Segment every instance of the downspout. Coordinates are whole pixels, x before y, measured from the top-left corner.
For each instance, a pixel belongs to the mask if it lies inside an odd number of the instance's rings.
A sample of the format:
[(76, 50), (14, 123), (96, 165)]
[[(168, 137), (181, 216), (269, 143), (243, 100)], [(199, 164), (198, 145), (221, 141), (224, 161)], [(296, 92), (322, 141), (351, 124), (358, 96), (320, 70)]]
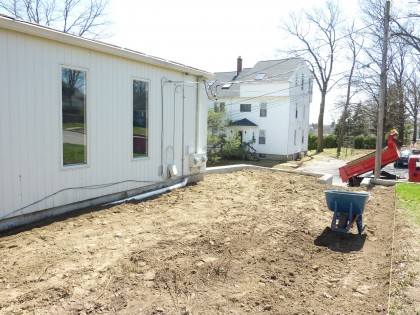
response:
[(199, 81), (203, 79), (202, 77), (197, 77), (196, 94), (196, 121), (195, 148), (195, 153), (201, 153), (200, 147), (200, 92)]
[(167, 78), (163, 77), (161, 79), (161, 149), (160, 156), (161, 160), (160, 169), (160, 173), (159, 175), (163, 178), (164, 178), (163, 173), (164, 175), (163, 166), (163, 153), (164, 133), (164, 86), (167, 82)]
[(185, 142), (185, 87), (183, 84), (182, 89), (183, 89), (182, 96), (182, 139), (181, 158), (182, 162), (181, 173), (182, 178), (184, 177), (184, 173), (185, 155), (185, 148), (184, 150)]
[[(287, 133), (287, 137), (286, 156), (286, 160), (289, 161), (289, 152), (290, 130), (290, 120), (291, 110), (290, 112), (292, 101), (292, 97), (290, 97), (289, 100), (289, 113), (287, 125), (288, 127)], [(291, 87), (290, 89), (291, 93), (293, 91)], [(292, 85), (291, 81), (289, 84)]]

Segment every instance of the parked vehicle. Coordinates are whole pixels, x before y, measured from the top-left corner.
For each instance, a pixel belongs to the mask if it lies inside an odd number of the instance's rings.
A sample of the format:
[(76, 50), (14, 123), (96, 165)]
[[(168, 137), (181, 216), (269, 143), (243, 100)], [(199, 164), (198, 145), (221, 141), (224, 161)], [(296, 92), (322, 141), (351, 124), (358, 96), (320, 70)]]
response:
[(408, 160), (410, 155), (414, 154), (412, 149), (408, 149), (400, 151), (401, 153), (401, 158), (394, 162), (394, 167), (408, 167)]

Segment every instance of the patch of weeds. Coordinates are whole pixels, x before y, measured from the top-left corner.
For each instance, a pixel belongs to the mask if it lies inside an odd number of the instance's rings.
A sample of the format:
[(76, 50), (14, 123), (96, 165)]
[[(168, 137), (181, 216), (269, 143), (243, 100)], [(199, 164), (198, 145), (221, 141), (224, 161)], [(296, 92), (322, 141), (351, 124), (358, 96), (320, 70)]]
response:
[(144, 269), (135, 265), (136, 264), (123, 262), (120, 266), (124, 273), (131, 273), (142, 274), (144, 273)]
[(419, 274), (419, 272), (415, 272), (409, 271), (403, 278), (399, 283), (400, 286), (404, 288), (415, 285), (414, 284), (414, 282), (416, 278)]

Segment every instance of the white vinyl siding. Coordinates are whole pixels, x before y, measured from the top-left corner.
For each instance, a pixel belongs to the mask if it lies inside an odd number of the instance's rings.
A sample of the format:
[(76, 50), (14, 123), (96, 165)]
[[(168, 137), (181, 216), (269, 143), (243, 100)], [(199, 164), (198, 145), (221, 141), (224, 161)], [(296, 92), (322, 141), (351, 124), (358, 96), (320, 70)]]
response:
[[(137, 60), (137, 55), (126, 51), (119, 52), (113, 47), (106, 48), (113, 54), (104, 51), (103, 45), (52, 32), (50, 39), (40, 37), (49, 30), (40, 29), (36, 36), (22, 33), (24, 29), (34, 30), (34, 26), (18, 24), (21, 31), (0, 27), (0, 94), (2, 98), (0, 104), (0, 166), (0, 217), (12, 217), (47, 209), (60, 207), (95, 198), (136, 189), (165, 181), (159, 170), (167, 167), (166, 157), (167, 147), (174, 148), (171, 161), (186, 177), (199, 171), (189, 169), (188, 153), (203, 152), (206, 141), (206, 107), (197, 105), (197, 98), (202, 102), (206, 99), (205, 86), (198, 84), (187, 84), (181, 93), (174, 84), (167, 84), (161, 89), (161, 77), (167, 77), (174, 81), (198, 81), (197, 75), (165, 67), (162, 61), (156, 60), (156, 65)], [(73, 164), (63, 167), (62, 79), (61, 72), (62, 67), (82, 71), (86, 76), (87, 85), (85, 126), (82, 132), (83, 142), (87, 146), (81, 162), (89, 164)], [(149, 82), (149, 103), (148, 120), (155, 123), (148, 125), (148, 137), (147, 158), (133, 160), (133, 117), (132, 90), (133, 78), (141, 78)], [(82, 187), (95, 187), (88, 190)]]

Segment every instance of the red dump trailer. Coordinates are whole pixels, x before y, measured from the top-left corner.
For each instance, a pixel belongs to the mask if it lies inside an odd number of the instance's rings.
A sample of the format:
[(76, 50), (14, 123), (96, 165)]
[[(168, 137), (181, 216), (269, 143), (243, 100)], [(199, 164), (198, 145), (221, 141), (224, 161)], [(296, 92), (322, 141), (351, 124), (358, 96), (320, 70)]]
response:
[[(375, 158), (376, 152), (373, 152), (362, 157), (352, 161), (341, 167), (339, 169), (340, 176), (343, 182), (349, 182), (349, 186), (354, 186), (356, 177), (367, 172), (375, 170)], [(394, 162), (400, 158), (400, 152), (397, 147), (395, 140), (395, 138), (398, 134), (397, 132), (393, 132), (388, 136), (388, 140), (387, 147), (382, 151), (381, 160), (381, 168), (390, 163)]]

